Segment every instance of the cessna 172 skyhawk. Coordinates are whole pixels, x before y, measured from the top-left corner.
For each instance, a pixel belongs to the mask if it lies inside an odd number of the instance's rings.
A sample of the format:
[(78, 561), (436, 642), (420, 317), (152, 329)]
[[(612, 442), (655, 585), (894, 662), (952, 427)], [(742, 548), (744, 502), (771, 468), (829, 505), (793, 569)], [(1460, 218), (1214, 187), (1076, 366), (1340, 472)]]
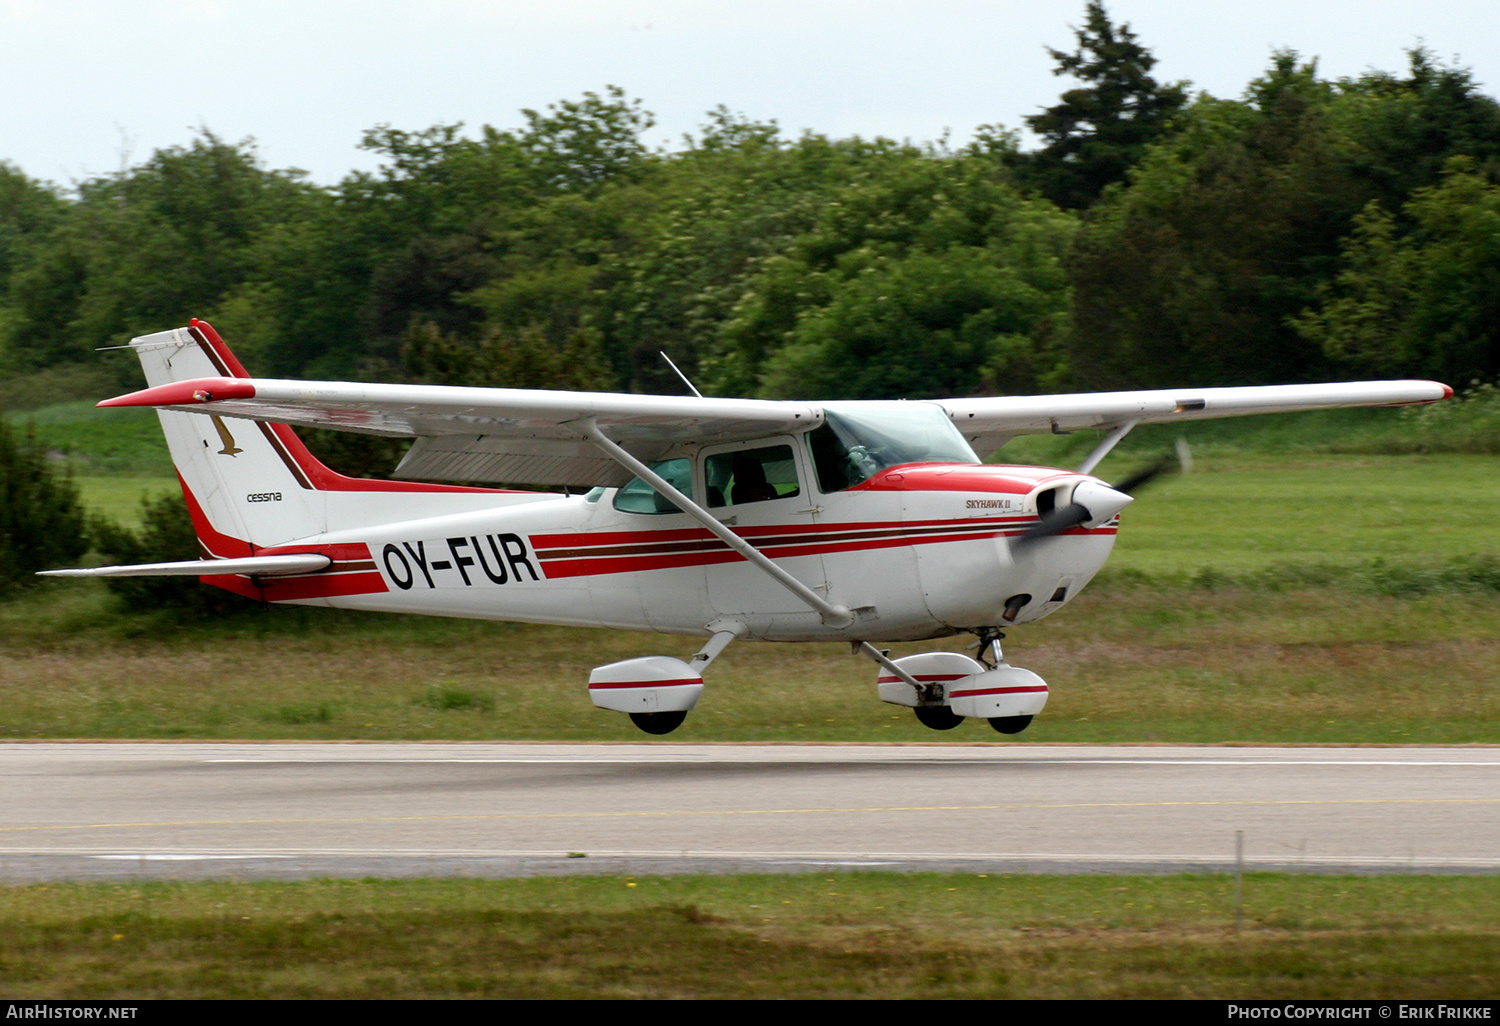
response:
[[(156, 406), (201, 544), (201, 561), (48, 572), (97, 576), (182, 574), (262, 601), (653, 631), (708, 639), (691, 659), (649, 655), (597, 667), (587, 685), (595, 706), (627, 713), (642, 730), (659, 735), (675, 729), (700, 699), (704, 671), (735, 638), (782, 641), (844, 640), (878, 664), (879, 698), (912, 708), (923, 724), (942, 730), (980, 716), (1004, 734), (1022, 731), (1045, 706), (1049, 687), (1038, 675), (1003, 661), (1000, 630), (1041, 619), (1071, 601), (1106, 562), (1131, 485), (1113, 488), (1089, 473), (1135, 424), (1326, 408), (1429, 403), (1452, 396), (1449, 387), (1425, 380), (916, 401), (806, 402), (252, 379), (210, 325), (195, 319), (190, 326), (132, 340), (150, 387), (99, 406)], [(287, 424), (416, 438), (392, 481), (348, 479), (317, 462)], [(982, 464), (980, 460), (1017, 434), (1080, 430), (1108, 432), (1077, 470)], [(893, 659), (873, 644), (920, 641), (964, 632), (978, 636), (980, 658), (935, 651)], [(574, 495), (415, 482), (411, 480), (546, 484), (592, 491)]]

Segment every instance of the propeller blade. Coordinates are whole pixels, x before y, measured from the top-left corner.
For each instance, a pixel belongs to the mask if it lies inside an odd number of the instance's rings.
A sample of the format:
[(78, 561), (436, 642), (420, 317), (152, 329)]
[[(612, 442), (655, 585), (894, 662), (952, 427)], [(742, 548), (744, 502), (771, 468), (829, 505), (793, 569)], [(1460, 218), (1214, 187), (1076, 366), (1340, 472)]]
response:
[(1089, 509), (1076, 502), (1042, 515), (1037, 523), (1015, 539), (1017, 545), (1023, 545), (1056, 535), (1088, 521), (1092, 516)]
[(1111, 485), (1114, 490), (1127, 494), (1131, 494), (1164, 473), (1174, 469), (1174, 460), (1170, 457), (1163, 457), (1133, 474), (1120, 483)]

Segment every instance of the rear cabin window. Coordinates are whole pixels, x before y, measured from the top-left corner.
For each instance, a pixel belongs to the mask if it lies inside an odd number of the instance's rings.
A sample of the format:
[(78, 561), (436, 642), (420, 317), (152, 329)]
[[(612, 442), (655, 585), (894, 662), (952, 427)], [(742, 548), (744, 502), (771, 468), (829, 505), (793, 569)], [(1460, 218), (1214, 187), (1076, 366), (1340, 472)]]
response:
[(710, 455), (705, 461), (705, 476), (709, 508), (743, 504), (797, 496), (801, 493), (792, 446), (784, 444)]

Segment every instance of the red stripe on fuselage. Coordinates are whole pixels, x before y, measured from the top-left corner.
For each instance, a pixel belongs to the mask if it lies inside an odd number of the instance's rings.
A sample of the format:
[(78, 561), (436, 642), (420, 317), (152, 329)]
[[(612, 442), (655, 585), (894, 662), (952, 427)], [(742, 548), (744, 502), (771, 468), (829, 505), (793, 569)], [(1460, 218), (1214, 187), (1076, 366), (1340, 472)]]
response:
[(267, 601), (282, 601), (387, 592), (388, 588), (379, 572), (330, 573), (325, 571), (318, 575), (291, 577), (272, 577), (260, 579), (261, 593)]
[[(548, 579), (556, 579), (741, 562), (744, 558), (706, 531), (689, 529), (654, 532), (603, 532), (599, 534), (537, 535), (530, 539)], [(983, 540), (1018, 535), (1037, 522), (1033, 515), (1002, 520), (950, 520), (911, 524), (888, 522), (874, 524), (784, 525), (750, 528), (735, 532), (770, 558), (785, 558), (952, 542)], [(1061, 533), (1065, 535), (1116, 535), (1114, 525), (1091, 529), (1076, 527)]]
[(257, 548), (252, 544), (216, 531), (180, 473), (178, 479), (205, 558), (231, 558), (267, 555), (314, 553), (327, 556), (333, 561), (327, 569), (310, 574), (278, 577), (266, 576), (208, 574), (199, 576), (200, 582), (257, 600), (276, 601), (386, 592), (388, 587), (377, 569), (367, 544), (347, 543), (312, 546), (277, 546)]

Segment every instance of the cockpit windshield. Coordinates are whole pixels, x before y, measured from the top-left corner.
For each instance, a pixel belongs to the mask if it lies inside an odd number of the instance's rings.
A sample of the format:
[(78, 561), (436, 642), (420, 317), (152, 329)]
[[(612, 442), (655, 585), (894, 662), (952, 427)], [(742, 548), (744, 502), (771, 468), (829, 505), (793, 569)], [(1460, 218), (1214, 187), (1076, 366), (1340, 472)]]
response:
[(978, 464), (980, 460), (944, 412), (936, 406), (915, 402), (907, 406), (826, 405), (825, 423), (807, 436), (821, 490), (825, 493), (838, 491), (863, 482), (885, 468), (905, 463), (944, 462)]

